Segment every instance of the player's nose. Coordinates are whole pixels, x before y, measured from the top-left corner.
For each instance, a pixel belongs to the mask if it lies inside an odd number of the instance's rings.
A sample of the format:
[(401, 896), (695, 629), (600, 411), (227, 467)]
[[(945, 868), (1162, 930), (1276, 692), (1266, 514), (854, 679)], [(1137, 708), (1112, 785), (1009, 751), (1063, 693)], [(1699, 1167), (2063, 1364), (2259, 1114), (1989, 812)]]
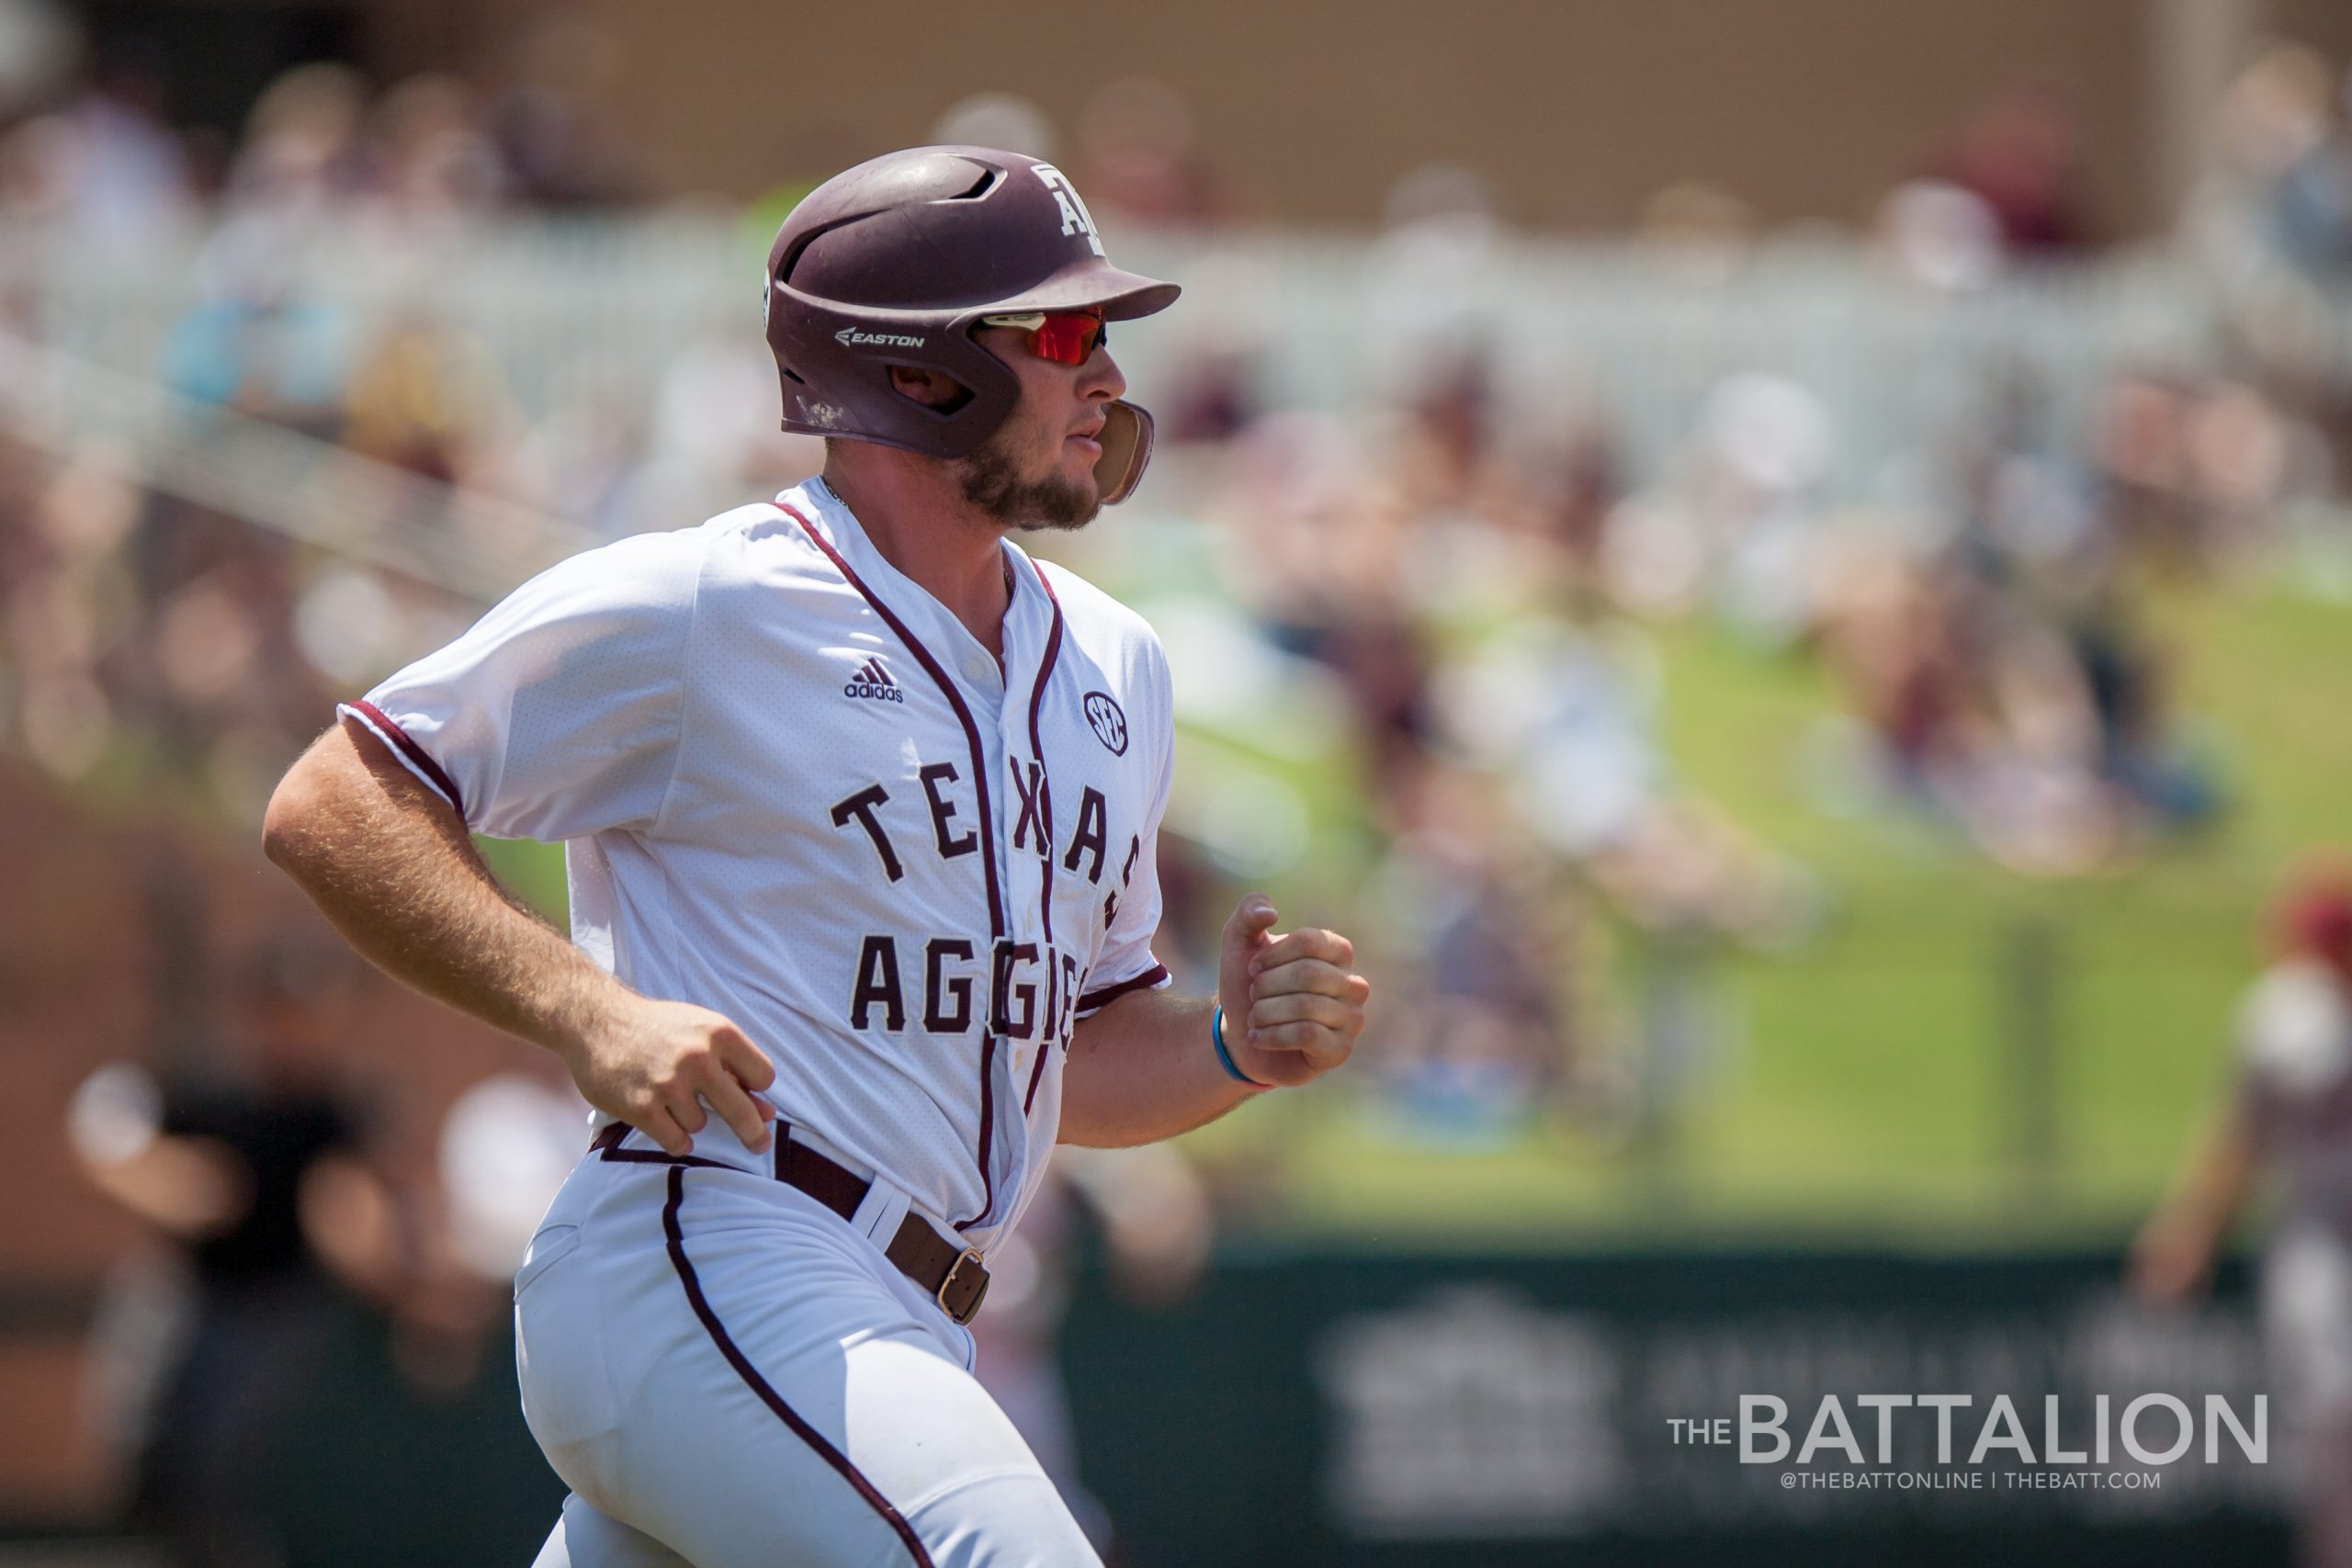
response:
[(1081, 395), (1089, 400), (1116, 400), (1124, 397), (1128, 386), (1124, 376), (1107, 347), (1102, 347), (1090, 356), (1081, 372), (1079, 385)]

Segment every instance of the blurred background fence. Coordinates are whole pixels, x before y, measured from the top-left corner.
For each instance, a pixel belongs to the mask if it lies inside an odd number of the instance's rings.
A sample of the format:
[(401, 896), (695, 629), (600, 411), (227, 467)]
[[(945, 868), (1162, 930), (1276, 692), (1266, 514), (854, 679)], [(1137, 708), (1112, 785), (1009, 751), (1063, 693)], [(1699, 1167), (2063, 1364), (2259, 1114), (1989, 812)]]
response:
[[(1351, 411), (1398, 392), (1439, 360), (1477, 356), (1515, 406), (1607, 408), (1636, 479), (1655, 479), (1690, 434), (1709, 394), (1735, 371), (1789, 378), (1818, 398), (1834, 435), (1826, 478), (1839, 499), (1865, 493), (1885, 464), (1914, 450), (1919, 432), (1962, 415), (1988, 369), (2017, 375), (2040, 395), (2037, 434), (2053, 440), (2082, 425), (2100, 388), (2120, 370), (2189, 370), (2206, 364), (2229, 337), (2226, 295), (2187, 258), (2158, 249), (2024, 269), (1988, 288), (1944, 288), (1834, 234), (1748, 244), (1578, 242), (1510, 235), (1476, 222), (1381, 242), (1278, 232), (1144, 233), (1125, 243), (1137, 265), (1182, 278), (1197, 319), (1182, 334), (1138, 328), (1120, 342), (1121, 363), (1139, 386), (1163, 382), (1204, 344), (1250, 356), (1255, 392), (1271, 407)], [(251, 224), (156, 231), (126, 246), (114, 235), (18, 221), (0, 229), (0, 280), (20, 329), (56, 351), (142, 378), (162, 366), (174, 333), (198, 307), (287, 301), (316, 316), (314, 353), (351, 352), (338, 338), (407, 319), (458, 334), (493, 366), (500, 390), (531, 420), (605, 399), (648, 406), (687, 357), (741, 354), (769, 234), (734, 216), (633, 218), (505, 218), (425, 228)], [(2313, 355), (2342, 356), (2352, 323), (2323, 305), (2300, 323)]]

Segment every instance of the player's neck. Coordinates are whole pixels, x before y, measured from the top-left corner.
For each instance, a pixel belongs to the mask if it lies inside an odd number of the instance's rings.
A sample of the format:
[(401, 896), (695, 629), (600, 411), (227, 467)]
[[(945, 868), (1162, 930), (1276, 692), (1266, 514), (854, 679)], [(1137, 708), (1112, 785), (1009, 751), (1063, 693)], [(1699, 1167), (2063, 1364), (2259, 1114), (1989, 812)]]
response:
[(914, 464), (889, 460), (897, 455), (879, 448), (853, 448), (857, 457), (835, 456), (827, 465), (822, 479), (857, 520), (865, 536), (887, 561), (953, 613), (985, 648), (1001, 659), (1002, 621), (1012, 600), (1002, 546), (1003, 525), (966, 500), (953, 481)]

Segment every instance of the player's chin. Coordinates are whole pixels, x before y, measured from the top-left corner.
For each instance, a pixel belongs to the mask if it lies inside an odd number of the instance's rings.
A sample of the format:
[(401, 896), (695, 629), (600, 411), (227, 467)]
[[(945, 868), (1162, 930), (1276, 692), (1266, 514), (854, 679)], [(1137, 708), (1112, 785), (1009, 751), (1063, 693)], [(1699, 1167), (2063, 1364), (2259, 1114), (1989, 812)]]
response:
[(1099, 487), (1090, 466), (1072, 473), (1065, 470), (1030, 490), (1027, 527), (1046, 530), (1073, 530), (1084, 527), (1099, 514), (1102, 505)]
[(1033, 514), (1023, 526), (1032, 531), (1078, 531), (1085, 528), (1093, 522), (1101, 510), (1099, 502), (1089, 501), (1086, 504), (1044, 511)]

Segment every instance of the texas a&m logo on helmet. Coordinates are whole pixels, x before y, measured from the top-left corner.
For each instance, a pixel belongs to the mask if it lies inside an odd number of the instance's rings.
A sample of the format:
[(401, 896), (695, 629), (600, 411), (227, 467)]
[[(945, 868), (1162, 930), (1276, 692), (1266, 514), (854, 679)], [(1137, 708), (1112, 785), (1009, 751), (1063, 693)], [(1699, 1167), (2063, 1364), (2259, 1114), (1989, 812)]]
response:
[(1055, 199), (1062, 219), (1061, 232), (1065, 235), (1078, 234), (1084, 238), (1094, 255), (1104, 256), (1106, 253), (1089, 212), (1068, 176), (1051, 164), (1037, 163), (1032, 165), (1032, 171), (1045, 185)]

